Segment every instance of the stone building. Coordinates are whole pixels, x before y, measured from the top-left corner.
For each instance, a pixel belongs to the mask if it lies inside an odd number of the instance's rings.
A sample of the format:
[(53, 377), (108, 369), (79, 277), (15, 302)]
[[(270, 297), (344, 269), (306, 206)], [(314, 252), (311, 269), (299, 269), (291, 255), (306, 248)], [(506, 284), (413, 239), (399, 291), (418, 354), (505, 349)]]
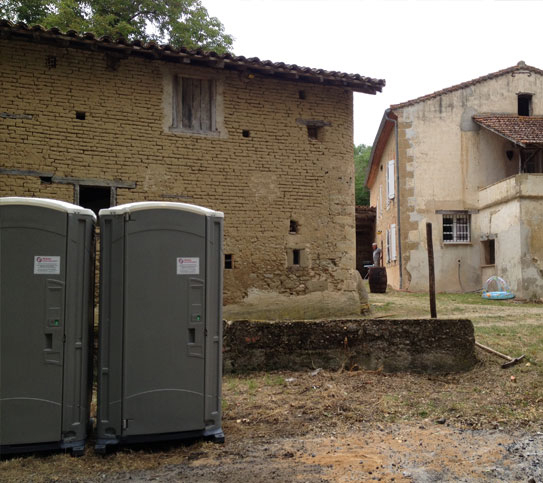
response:
[(503, 277), (520, 298), (541, 299), (543, 292), (543, 71), (520, 62), (515, 66), (391, 107), (385, 111), (374, 144), (366, 184), (371, 191), (371, 203), (377, 210), (376, 241), (382, 245), (389, 283), (394, 287), (416, 291), (428, 290), (426, 222), (432, 222), (437, 291), (460, 292), (480, 289), (491, 274)]
[(0, 148), (0, 196), (35, 196), (70, 201), (96, 210), (113, 205), (143, 200), (176, 201), (205, 206), (225, 213), (225, 317), (324, 317), (356, 312), (358, 308), (357, 273), (355, 269), (353, 134), (353, 92), (380, 93), (385, 81), (352, 74), (325, 71), (242, 57), (103, 38), (0, 21)]

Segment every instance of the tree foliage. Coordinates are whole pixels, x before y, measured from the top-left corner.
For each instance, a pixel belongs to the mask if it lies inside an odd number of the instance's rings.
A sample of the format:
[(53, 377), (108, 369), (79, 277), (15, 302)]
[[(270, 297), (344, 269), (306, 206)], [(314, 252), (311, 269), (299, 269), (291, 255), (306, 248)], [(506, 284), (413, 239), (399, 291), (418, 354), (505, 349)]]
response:
[(6, 18), (15, 22), (22, 21), (30, 25), (39, 24), (46, 28), (57, 27), (64, 32), (71, 29), (81, 32), (91, 32), (98, 36), (122, 37), (133, 40), (137, 38), (146, 41), (154, 40), (169, 43), (176, 47), (183, 46), (190, 49), (199, 48), (223, 53), (229, 51), (234, 39), (224, 32), (224, 25), (215, 17), (211, 17), (200, 0), (0, 0), (0, 18)]
[(362, 206), (369, 206), (370, 202), (370, 195), (369, 191), (365, 186), (365, 180), (367, 172), (372, 146), (367, 146), (363, 144), (354, 146), (355, 179), (355, 204)]

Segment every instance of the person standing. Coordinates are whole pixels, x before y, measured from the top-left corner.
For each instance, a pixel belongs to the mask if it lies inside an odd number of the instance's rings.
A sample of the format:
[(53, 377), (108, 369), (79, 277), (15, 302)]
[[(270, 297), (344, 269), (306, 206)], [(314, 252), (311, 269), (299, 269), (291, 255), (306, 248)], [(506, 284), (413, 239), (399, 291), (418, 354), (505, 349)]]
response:
[(382, 266), (381, 265), (381, 250), (378, 246), (376, 242), (372, 244), (373, 254), (373, 266), (378, 267)]

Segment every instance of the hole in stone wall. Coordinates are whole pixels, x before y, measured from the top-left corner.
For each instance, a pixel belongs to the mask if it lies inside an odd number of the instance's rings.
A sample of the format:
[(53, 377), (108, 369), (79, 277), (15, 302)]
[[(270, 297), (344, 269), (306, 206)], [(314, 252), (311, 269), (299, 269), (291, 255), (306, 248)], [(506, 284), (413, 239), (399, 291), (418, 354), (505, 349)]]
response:
[(299, 90), (298, 93), (299, 99), (304, 100), (306, 99), (306, 91), (304, 90)]
[(233, 269), (233, 255), (231, 254), (225, 254), (225, 258), (224, 267), (226, 269)]
[(81, 120), (85, 120), (86, 118), (86, 113), (83, 111), (76, 111), (76, 119)]
[(289, 233), (294, 234), (298, 232), (298, 225), (297, 221), (293, 220), (290, 220), (289, 231)]
[(57, 60), (56, 56), (47, 56), (46, 59), (46, 67), (50, 69), (56, 68), (57, 64)]
[(43, 184), (52, 184), (52, 176), (40, 176), (40, 179)]
[(318, 140), (319, 138), (319, 136), (320, 128), (316, 126), (307, 126), (308, 138), (314, 140)]
[(300, 265), (300, 261), (301, 251), (300, 249), (293, 249), (293, 265)]
[(250, 131), (248, 130), (242, 130), (242, 136), (246, 138), (250, 137)]

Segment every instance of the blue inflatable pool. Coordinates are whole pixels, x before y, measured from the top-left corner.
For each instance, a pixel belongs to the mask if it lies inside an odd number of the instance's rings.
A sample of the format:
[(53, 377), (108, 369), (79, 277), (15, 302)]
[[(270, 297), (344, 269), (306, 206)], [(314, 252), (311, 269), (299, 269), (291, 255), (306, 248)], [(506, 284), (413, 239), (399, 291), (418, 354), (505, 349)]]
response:
[(511, 299), (515, 297), (513, 293), (505, 291), (495, 291), (491, 292), (483, 292), (482, 294), (482, 298), (498, 300), (503, 299)]

